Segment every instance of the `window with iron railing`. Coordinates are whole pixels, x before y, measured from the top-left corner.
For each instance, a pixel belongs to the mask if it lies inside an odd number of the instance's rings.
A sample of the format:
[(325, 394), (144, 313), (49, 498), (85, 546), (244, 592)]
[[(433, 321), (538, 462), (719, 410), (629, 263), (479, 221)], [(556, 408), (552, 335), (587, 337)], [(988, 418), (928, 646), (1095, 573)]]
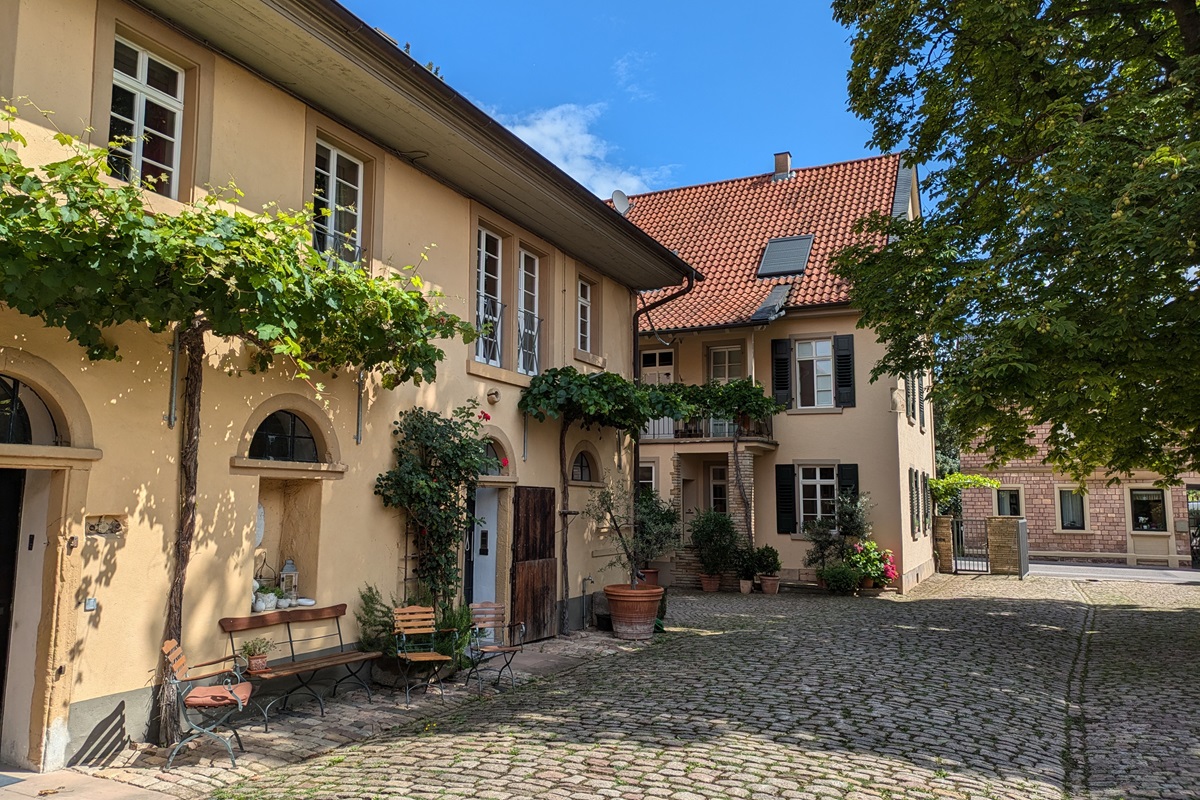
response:
[(502, 320), (504, 304), (500, 301), (502, 268), (501, 252), (502, 238), (481, 226), (477, 232), (476, 295), (476, 326), (481, 332), (476, 344), (476, 360), (495, 366), (501, 366), (502, 350)]
[(483, 296), (478, 296), (477, 301), (476, 325), (480, 332), (479, 337), (476, 341), (476, 360), (495, 366), (501, 366), (501, 334), (505, 305), (495, 298)]
[(542, 320), (530, 311), (521, 311), (518, 323), (518, 371), (525, 375), (535, 376), (540, 374), (540, 331)]

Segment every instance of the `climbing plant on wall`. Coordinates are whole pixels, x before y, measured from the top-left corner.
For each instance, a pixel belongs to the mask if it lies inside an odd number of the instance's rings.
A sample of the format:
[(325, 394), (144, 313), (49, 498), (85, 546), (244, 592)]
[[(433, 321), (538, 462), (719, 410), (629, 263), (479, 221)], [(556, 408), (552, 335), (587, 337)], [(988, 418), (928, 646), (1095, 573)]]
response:
[(484, 449), (488, 438), (482, 434), (482, 424), (491, 418), (472, 401), (454, 410), (449, 416), (420, 407), (401, 412), (392, 432), (398, 438), (394, 448), (395, 466), (377, 477), (375, 490), (386, 506), (404, 509), (417, 554), (416, 575), (444, 615), (449, 613), (456, 596), (459, 578), (458, 556), (463, 534), (477, 522), (468, 511), (468, 499), (473, 496), (480, 475), (499, 465)]
[[(358, 265), (315, 250), (312, 241), (313, 210), (287, 211), (271, 206), (251, 215), (236, 206), (240, 194), (233, 186), (181, 207), (174, 213), (152, 213), (141, 185), (110, 181), (106, 149), (91, 147), (62, 132), (53, 137), (62, 149), (62, 159), (38, 165), (24, 163), (27, 141), (15, 125), (17, 108), (4, 100), (0, 106), (0, 303), (64, 331), (94, 359), (117, 359), (120, 353), (109, 335), (117, 325), (141, 325), (155, 333), (176, 332), (183, 358), (184, 396), (180, 443), (180, 493), (163, 638), (181, 640), (184, 589), (196, 526), (198, 455), (203, 384), (210, 346), (219, 339), (234, 340), (249, 354), (253, 370), (265, 369), (281, 360), (298, 379), (347, 367), (377, 372), (386, 387), (434, 378), (442, 354), (436, 339), (475, 336), (474, 328), (442, 310), (411, 268), (375, 277)], [(160, 730), (167, 741), (178, 737), (179, 724), (171, 685), (164, 681), (160, 693)]]

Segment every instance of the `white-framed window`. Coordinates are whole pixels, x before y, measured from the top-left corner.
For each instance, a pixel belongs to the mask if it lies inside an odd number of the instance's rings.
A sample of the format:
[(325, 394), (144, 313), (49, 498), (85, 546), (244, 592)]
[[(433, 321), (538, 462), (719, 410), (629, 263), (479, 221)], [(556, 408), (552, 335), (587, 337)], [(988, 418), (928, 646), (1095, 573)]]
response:
[(504, 305), (501, 301), (502, 260), (501, 255), (502, 242), (501, 237), (481, 226), (477, 233), (476, 287), (476, 326), (481, 331), (476, 343), (476, 360), (498, 367), (501, 363), (502, 349), (502, 321)]
[[(743, 356), (741, 346), (722, 346), (709, 348), (709, 381), (724, 384), (744, 377)], [(710, 435), (714, 437), (732, 437), (735, 433), (736, 421), (732, 420), (714, 418), (709, 421), (710, 429)]]
[(802, 465), (798, 468), (800, 493), (799, 514), (799, 528), (802, 532), (806, 523), (814, 520), (834, 517), (836, 513), (837, 482), (836, 478), (837, 468), (831, 465), (814, 466)]
[(1168, 531), (1168, 518), (1165, 494), (1162, 489), (1150, 488), (1130, 488), (1130, 520), (1133, 531), (1147, 531), (1164, 532)]
[(361, 228), (363, 201), (363, 162), (326, 142), (317, 139), (315, 154), (314, 183), (314, 248), (321, 252), (332, 252), (346, 261), (357, 262), (361, 257)]
[(656, 489), (656, 463), (651, 461), (644, 461), (639, 463), (637, 473), (637, 483), (639, 492)]
[(126, 181), (144, 179), (153, 191), (173, 199), (178, 195), (178, 176), (184, 100), (184, 71), (131, 42), (118, 37), (115, 41), (112, 97), (108, 138), (110, 145), (107, 161), (113, 176)]
[(1021, 488), (1017, 487), (1003, 487), (996, 490), (996, 516), (1010, 516), (1019, 517), (1023, 515), (1022, 508)]
[(728, 473), (727, 466), (710, 466), (709, 475), (709, 508), (720, 513), (728, 513)]
[(795, 345), (797, 366), (796, 375), (797, 384), (795, 396), (798, 408), (813, 408), (834, 407), (833, 364), (832, 341), (828, 339), (798, 340)]
[(1058, 530), (1063, 531), (1087, 531), (1087, 496), (1073, 487), (1056, 487), (1055, 503), (1057, 512)]
[(518, 251), (519, 269), (518, 302), (518, 372), (528, 375), (538, 375), (540, 370), (540, 339), (539, 296), (538, 287), (540, 264), (539, 257), (522, 248)]
[(578, 323), (577, 349), (584, 352), (592, 352), (593, 338), (593, 298), (594, 284), (582, 278), (578, 280), (578, 311), (577, 315)]

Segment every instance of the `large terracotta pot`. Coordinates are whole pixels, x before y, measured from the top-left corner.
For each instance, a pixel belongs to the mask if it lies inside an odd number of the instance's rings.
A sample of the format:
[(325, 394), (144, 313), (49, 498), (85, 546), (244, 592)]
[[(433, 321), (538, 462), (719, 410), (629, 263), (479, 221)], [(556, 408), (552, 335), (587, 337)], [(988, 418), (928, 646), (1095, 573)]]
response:
[(769, 576), (761, 575), (759, 578), (764, 594), (769, 594), (771, 595), (778, 594), (780, 581), (779, 576)]
[(716, 592), (719, 590), (721, 577), (718, 575), (711, 575), (701, 574), (699, 577), (702, 590), (706, 592)]
[(626, 583), (604, 586), (604, 591), (609, 604), (614, 633), (617, 639), (634, 640), (644, 640), (652, 637), (660, 601), (664, 593), (664, 587), (642, 584), (632, 590)]

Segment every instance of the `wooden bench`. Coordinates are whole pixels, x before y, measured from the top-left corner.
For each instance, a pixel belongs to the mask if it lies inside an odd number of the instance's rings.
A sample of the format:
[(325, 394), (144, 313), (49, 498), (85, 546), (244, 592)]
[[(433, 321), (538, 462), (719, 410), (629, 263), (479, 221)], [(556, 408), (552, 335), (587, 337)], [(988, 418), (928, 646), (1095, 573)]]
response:
[[(269, 664), (265, 670), (246, 672), (250, 680), (263, 682), (280, 678), (295, 678), (299, 683), (261, 707), (266, 731), (269, 709), (280, 701), (285, 709), (292, 694), (300, 692), (317, 699), (322, 717), (325, 713), (324, 699), (312, 682), (318, 671), (335, 667), (346, 667), (348, 673), (334, 681), (330, 696), (334, 696), (341, 683), (349, 681), (366, 690), (370, 702), (372, 694), (369, 682), (359, 674), (373, 660), (382, 656), (382, 652), (365, 652), (347, 646), (342, 637), (340, 619), (345, 616), (347, 607), (345, 603), (326, 607), (300, 607), (240, 617), (223, 618), (219, 620), (220, 627), (228, 636), (232, 650), (236, 655), (240, 650), (239, 634), (243, 640), (257, 636), (262, 629), (282, 626), (286, 634), (290, 660)], [(336, 638), (337, 651), (323, 654), (297, 653), (297, 645), (331, 646)], [(334, 631), (304, 635), (309, 624), (333, 620)]]

